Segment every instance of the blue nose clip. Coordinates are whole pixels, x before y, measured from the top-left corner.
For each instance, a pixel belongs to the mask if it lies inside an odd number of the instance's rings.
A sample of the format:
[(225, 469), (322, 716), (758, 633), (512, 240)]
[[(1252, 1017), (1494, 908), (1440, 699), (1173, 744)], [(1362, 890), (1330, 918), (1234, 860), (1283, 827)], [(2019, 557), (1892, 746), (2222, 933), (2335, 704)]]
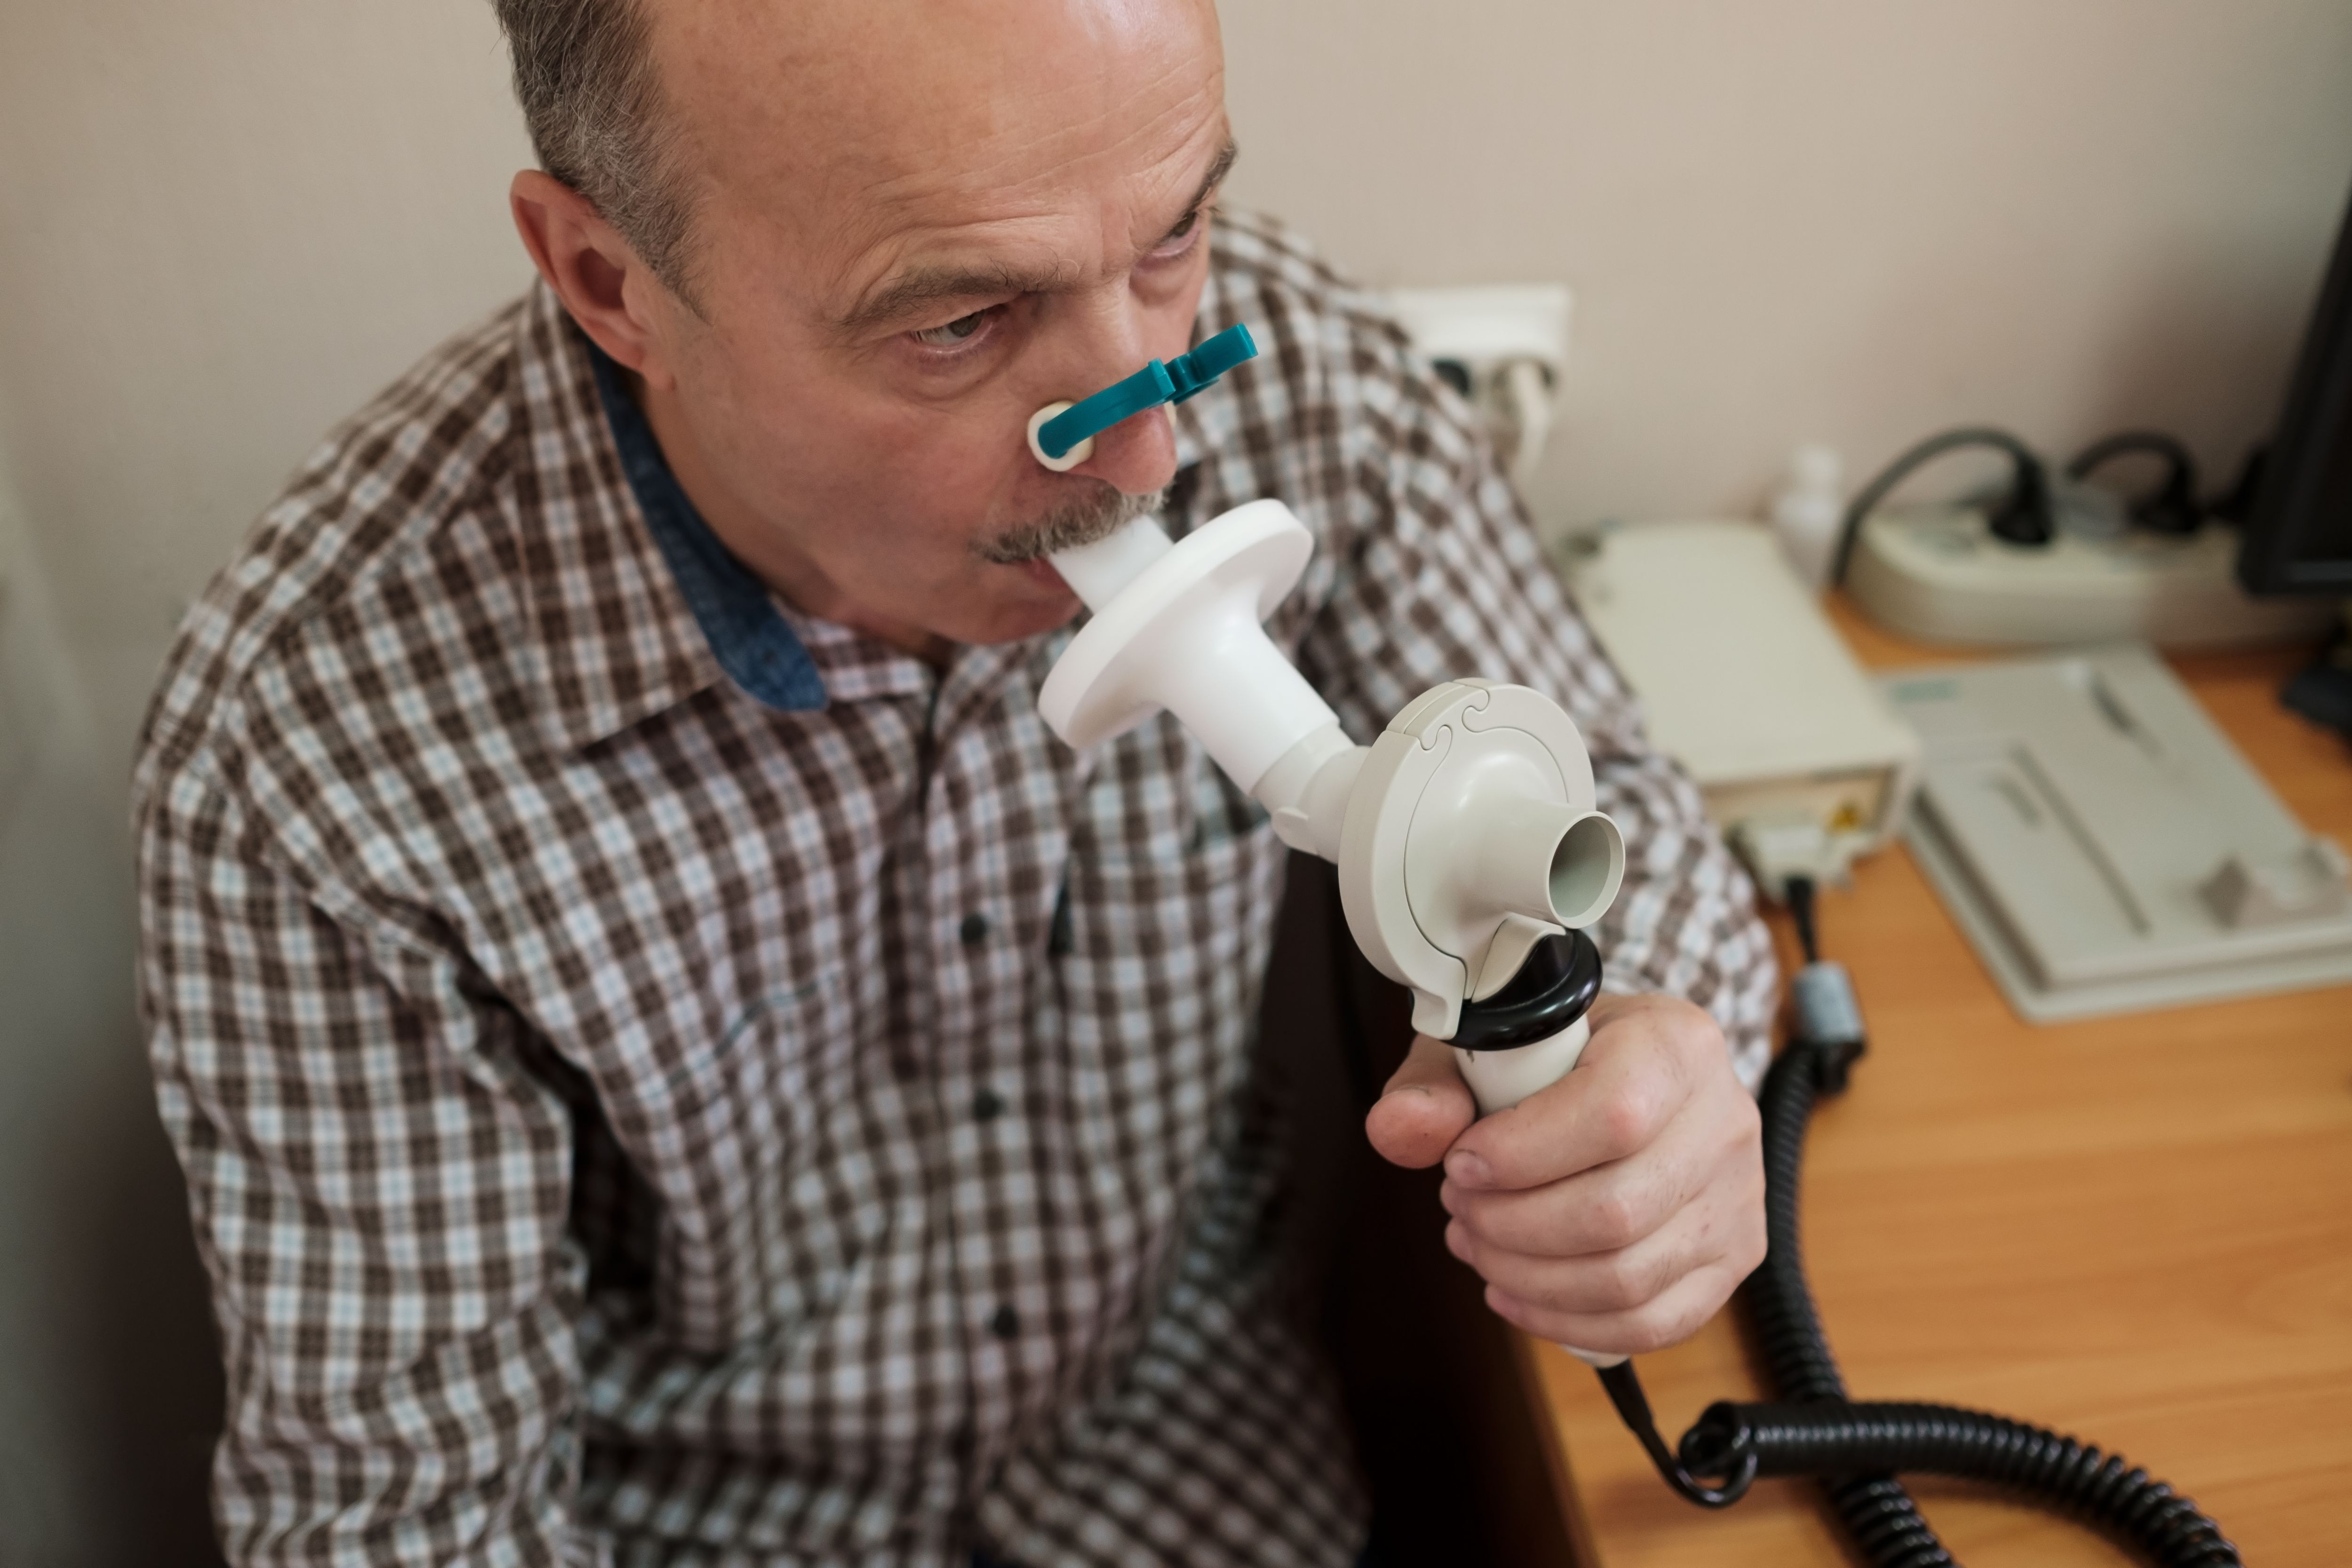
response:
[(1036, 445), (1047, 458), (1060, 460), (1084, 441), (1136, 414), (1163, 403), (1181, 403), (1213, 383), (1230, 370), (1257, 356), (1258, 350), (1246, 325), (1236, 325), (1209, 338), (1189, 352), (1167, 361), (1151, 361), (1141, 371), (1076, 403), (1036, 428)]

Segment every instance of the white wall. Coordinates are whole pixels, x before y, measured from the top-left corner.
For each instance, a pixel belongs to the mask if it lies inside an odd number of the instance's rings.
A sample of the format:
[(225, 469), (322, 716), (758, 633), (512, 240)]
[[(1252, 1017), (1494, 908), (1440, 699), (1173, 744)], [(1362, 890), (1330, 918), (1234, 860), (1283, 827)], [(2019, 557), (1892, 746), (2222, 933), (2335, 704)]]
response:
[(1752, 510), (1799, 439), (1824, 438), (1843, 451), (1856, 482), (1915, 437), (1958, 421), (1991, 420), (2063, 456), (2084, 439), (2134, 421), (2179, 431), (2221, 481), (2272, 416), (2284, 369), (2352, 182), (2352, 6), (2333, 0), (1225, 0), (1231, 97), (1244, 152), (1235, 193), (1291, 217), (1352, 268), (1380, 283), (1565, 279), (1578, 291), (1562, 432), (1530, 497), (1549, 521)]
[(131, 1005), (131, 917), (122, 816), (131, 737), (178, 610), (324, 430), (441, 337), (516, 290), (529, 273), (504, 218), (505, 178), (527, 158), (486, 3), (461, 0), (0, 0), (0, 1562), (45, 1568), (202, 1563), (212, 1555), (202, 1491), (219, 1382), (176, 1170), (155, 1120)]
[[(1550, 521), (1749, 507), (1795, 439), (1828, 438), (1863, 465), (1944, 422), (1993, 418), (2054, 449), (2126, 420), (2175, 427), (2221, 467), (2264, 424), (2352, 175), (2352, 5), (2313, 0), (1226, 0), (1234, 110), (1245, 150), (1235, 194), (1289, 214), (1347, 266), (1380, 282), (1567, 279), (1579, 294), (1565, 430), (1535, 489)], [(525, 157), (485, 0), (0, 0), (0, 1561), (53, 1565), (196, 1561), (194, 1493), (212, 1378), (180, 1201), (145, 1093), (129, 1006), (130, 933), (121, 781), (138, 711), (176, 612), (319, 434), (436, 340), (519, 287), (527, 272), (502, 214), (505, 178)]]
[(0, 8), (0, 440), (13, 455), (20, 492), (49, 559), (77, 650), (92, 664), (104, 734), (120, 743), (143, 701), (148, 669), (189, 597), (320, 435), (438, 340), (518, 290), (530, 272), (505, 217), (506, 178), (530, 156), (505, 84), (505, 56), (485, 0), (8, 0)]

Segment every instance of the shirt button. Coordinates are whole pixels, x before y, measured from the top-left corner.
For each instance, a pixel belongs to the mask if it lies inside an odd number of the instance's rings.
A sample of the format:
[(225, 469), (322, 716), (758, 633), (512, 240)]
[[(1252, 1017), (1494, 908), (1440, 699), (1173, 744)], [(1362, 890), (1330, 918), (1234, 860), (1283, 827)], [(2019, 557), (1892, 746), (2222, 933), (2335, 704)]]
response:
[(1020, 1326), (1018, 1315), (1011, 1306), (1005, 1305), (999, 1308), (992, 1318), (989, 1325), (992, 1333), (1001, 1339), (1010, 1340), (1018, 1334)]
[(974, 913), (966, 915), (961, 923), (959, 933), (961, 943), (968, 947), (977, 947), (986, 940), (991, 925), (984, 915)]
[(977, 1120), (983, 1122), (991, 1121), (1002, 1113), (1007, 1107), (1003, 1098), (992, 1090), (982, 1088), (976, 1093), (972, 1105), (972, 1113)]

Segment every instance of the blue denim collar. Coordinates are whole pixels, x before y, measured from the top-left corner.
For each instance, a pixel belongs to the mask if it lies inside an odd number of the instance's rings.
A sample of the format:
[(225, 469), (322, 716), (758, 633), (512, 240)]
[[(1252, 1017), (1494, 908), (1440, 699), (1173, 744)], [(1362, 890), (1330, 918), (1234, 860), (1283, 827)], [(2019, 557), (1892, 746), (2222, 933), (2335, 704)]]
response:
[(620, 368), (593, 343), (587, 344), (598, 393), (627, 481), (668, 570), (719, 665), (740, 688), (770, 708), (786, 712), (821, 711), (827, 704), (827, 691), (810, 653), (779, 611), (765, 584), (730, 554), (702, 518), (671, 472), (646, 420), (623, 383)]

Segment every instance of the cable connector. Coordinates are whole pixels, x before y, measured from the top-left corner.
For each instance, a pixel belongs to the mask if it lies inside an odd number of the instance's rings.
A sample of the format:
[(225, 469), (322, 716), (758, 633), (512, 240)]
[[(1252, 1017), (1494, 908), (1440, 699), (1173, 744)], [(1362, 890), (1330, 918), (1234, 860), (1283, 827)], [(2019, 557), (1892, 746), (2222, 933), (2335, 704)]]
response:
[(1791, 1041), (1812, 1051), (1816, 1062), (1816, 1079), (1822, 1092), (1840, 1093), (1846, 1088), (1852, 1066), (1866, 1051), (1865, 1035), (1859, 1004), (1847, 969), (1836, 961), (1814, 960), (1797, 972), (1790, 981)]
[(1791, 981), (1792, 1038), (1815, 1046), (1860, 1045), (1865, 1038), (1860, 1007), (1848, 971), (1843, 964), (1830, 960), (1815, 960), (1798, 971)]
[(1779, 904), (1790, 904), (1790, 883), (1801, 878), (1815, 885), (1844, 883), (1855, 851), (1850, 835), (1831, 833), (1816, 818), (1790, 812), (1744, 819), (1732, 827), (1727, 838), (1767, 897)]

